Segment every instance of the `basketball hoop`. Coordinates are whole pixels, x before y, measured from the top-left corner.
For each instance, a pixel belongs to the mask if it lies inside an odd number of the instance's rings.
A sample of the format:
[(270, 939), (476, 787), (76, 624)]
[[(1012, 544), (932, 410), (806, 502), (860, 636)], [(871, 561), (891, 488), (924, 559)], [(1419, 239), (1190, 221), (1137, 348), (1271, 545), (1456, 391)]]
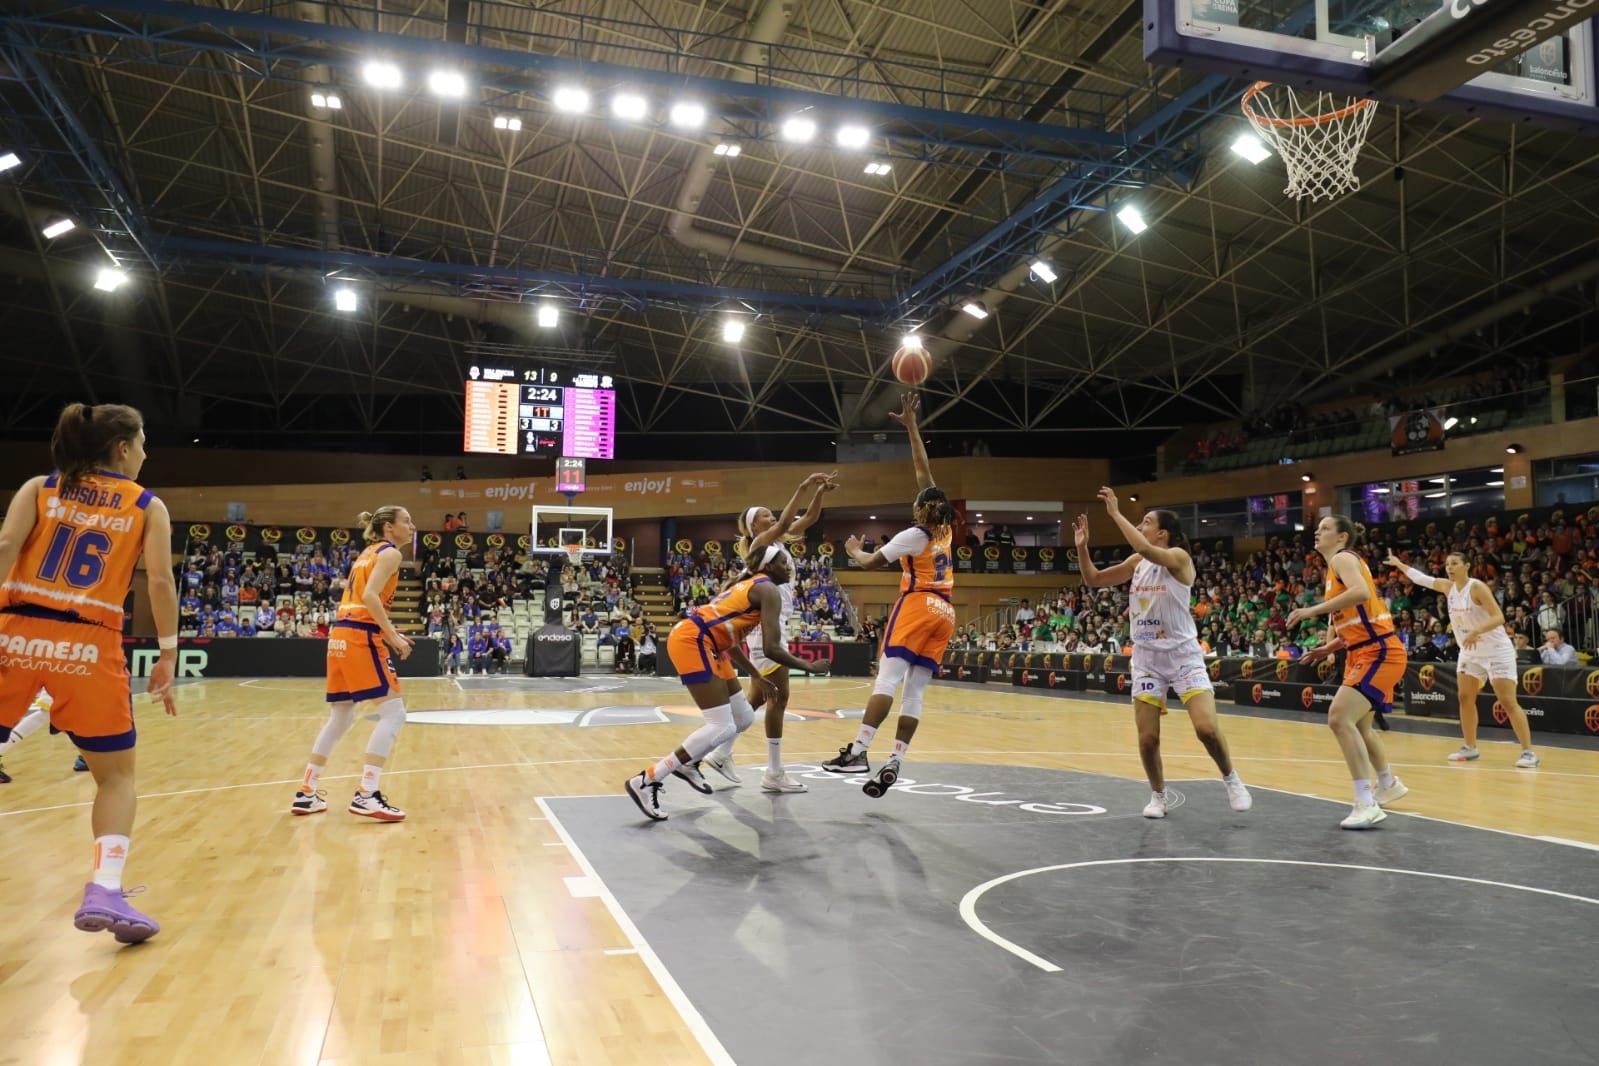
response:
[(568, 543), (563, 546), (568, 558), (570, 564), (575, 570), (580, 568), (581, 564), (581, 559), (584, 548), (581, 543)]
[(1374, 100), (1345, 97), (1341, 107), (1335, 95), (1318, 91), (1312, 99), (1300, 100), (1289, 86), (1262, 81), (1251, 86), (1242, 97), (1241, 108), (1260, 137), (1280, 155), (1289, 174), (1285, 194), (1298, 198), (1331, 198), (1359, 188), (1360, 182), (1353, 169), (1376, 111)]

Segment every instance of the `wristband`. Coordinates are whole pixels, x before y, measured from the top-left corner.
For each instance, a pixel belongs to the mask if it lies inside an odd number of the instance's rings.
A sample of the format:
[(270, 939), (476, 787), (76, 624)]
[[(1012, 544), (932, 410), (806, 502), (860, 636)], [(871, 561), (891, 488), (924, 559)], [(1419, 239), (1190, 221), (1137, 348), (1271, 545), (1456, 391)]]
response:
[(1407, 577), (1413, 584), (1428, 585), (1433, 580), (1431, 576), (1416, 569), (1409, 566), (1404, 566), (1403, 571)]
[(161, 651), (170, 651), (178, 649), (178, 636), (171, 636), (169, 637), (160, 637), (158, 640), (158, 646)]

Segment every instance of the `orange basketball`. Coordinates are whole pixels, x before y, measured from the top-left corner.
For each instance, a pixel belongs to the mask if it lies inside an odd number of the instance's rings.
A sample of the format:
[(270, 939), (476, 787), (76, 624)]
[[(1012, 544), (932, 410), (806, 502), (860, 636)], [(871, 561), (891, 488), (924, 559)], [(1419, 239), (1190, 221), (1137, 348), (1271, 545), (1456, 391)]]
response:
[(932, 364), (931, 358), (925, 348), (901, 346), (892, 357), (891, 367), (896, 378), (904, 384), (914, 386), (922, 384), (929, 376)]

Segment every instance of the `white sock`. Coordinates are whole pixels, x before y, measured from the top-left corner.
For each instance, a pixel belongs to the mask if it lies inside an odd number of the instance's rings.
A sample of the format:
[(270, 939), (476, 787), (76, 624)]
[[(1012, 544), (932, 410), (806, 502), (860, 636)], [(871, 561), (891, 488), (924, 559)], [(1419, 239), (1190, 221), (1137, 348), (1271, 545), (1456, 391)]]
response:
[(768, 737), (767, 741), (768, 749), (768, 771), (773, 774), (780, 774), (784, 772), (784, 766), (782, 756), (782, 738), (776, 738)]
[(877, 727), (862, 724), (856, 739), (851, 746), (851, 753), (857, 755), (861, 754), (867, 751), (877, 731)]
[(96, 838), (92, 882), (112, 891), (120, 892), (122, 887), (122, 877), (131, 839), (124, 835), (105, 835)]
[(309, 796), (315, 792), (321, 776), (325, 768), (324, 766), (308, 762), (304, 777), (298, 791)]
[(674, 751), (663, 758), (648, 774), (651, 781), (663, 782), (677, 769), (683, 765)]
[(30, 735), (49, 721), (49, 708), (36, 703), (24, 717), (11, 730), (8, 739), (4, 742), (0, 742), (0, 755), (4, 755), (15, 745)]
[(378, 790), (382, 771), (381, 767), (370, 764), (364, 764), (360, 787), (361, 791), (370, 793)]
[(1375, 800), (1372, 783), (1369, 779), (1355, 779), (1353, 783), (1356, 806), (1375, 806)]
[(1241, 780), (1236, 770), (1234, 770), (1225, 775), (1223, 781), (1228, 784), (1241, 784)]
[(899, 761), (905, 756), (908, 751), (908, 742), (897, 739), (893, 742), (893, 746), (891, 758), (895, 761)]
[(1392, 772), (1391, 768), (1386, 768), (1378, 771), (1378, 783), (1380, 788), (1388, 788), (1393, 786), (1397, 780), (1396, 775)]

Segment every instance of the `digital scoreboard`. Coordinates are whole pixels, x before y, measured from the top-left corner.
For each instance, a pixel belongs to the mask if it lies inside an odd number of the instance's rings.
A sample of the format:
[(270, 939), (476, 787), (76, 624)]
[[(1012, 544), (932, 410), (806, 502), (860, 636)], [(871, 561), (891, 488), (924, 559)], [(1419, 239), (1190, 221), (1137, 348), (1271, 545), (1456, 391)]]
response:
[(615, 418), (615, 393), (611, 375), (550, 370), (529, 365), (504, 365), (472, 365), (465, 387), (464, 450), (469, 453), (605, 459), (614, 458)]

